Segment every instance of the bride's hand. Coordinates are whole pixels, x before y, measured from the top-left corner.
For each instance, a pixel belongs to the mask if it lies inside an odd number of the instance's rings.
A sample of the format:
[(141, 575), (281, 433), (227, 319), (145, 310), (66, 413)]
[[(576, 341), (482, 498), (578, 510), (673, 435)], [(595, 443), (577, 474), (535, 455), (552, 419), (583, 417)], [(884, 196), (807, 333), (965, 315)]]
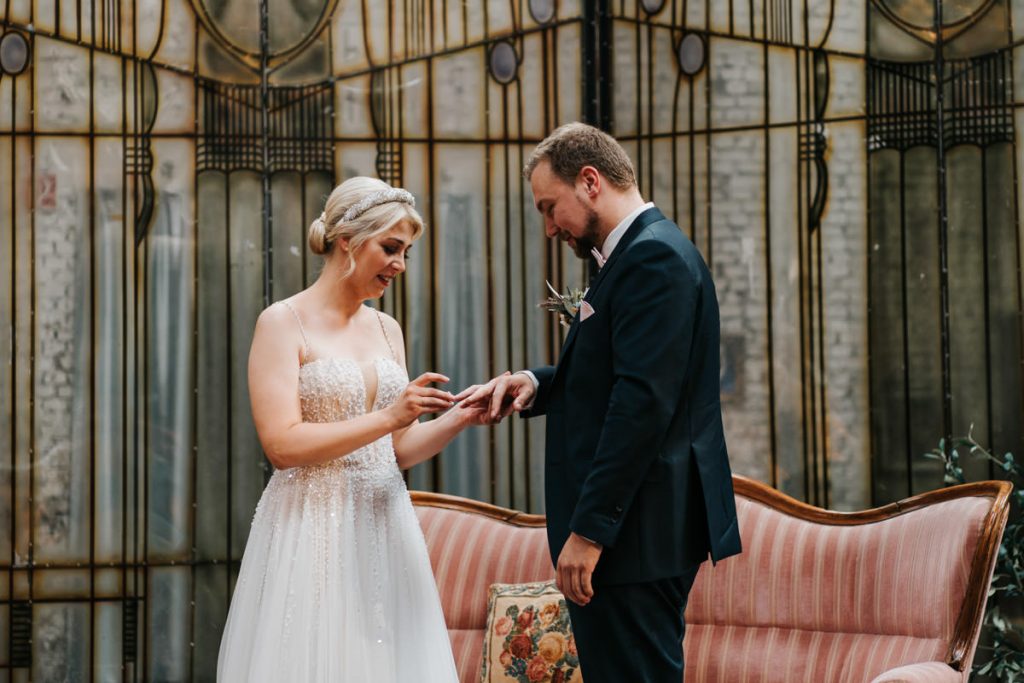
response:
[(442, 412), (452, 407), (455, 397), (449, 392), (427, 386), (432, 383), (447, 383), (450, 379), (441, 374), (428, 372), (421, 375), (407, 385), (395, 403), (387, 409), (395, 418), (401, 428), (411, 424), (424, 414)]
[(485, 426), (494, 424), (488, 414), (488, 405), (479, 403), (474, 404), (466, 403), (458, 403), (450, 410), (464, 427), (477, 426)]

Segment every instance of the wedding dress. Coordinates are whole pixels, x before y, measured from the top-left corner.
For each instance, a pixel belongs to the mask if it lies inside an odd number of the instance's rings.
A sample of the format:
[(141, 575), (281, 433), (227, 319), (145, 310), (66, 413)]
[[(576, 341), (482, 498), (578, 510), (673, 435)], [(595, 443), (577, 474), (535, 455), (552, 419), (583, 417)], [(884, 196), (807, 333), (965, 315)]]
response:
[[(221, 643), (217, 679), (223, 683), (410, 683), (457, 683), (451, 647), (422, 532), (394, 455), (390, 434), (374, 442), (329, 463), (275, 471), (257, 506)], [(378, 358), (368, 368), (351, 359), (325, 357), (306, 362), (299, 370), (299, 394), (304, 422), (335, 422), (365, 414), (376, 379), (376, 391), (369, 410), (379, 410), (393, 404), (409, 381), (404, 369), (392, 358)]]

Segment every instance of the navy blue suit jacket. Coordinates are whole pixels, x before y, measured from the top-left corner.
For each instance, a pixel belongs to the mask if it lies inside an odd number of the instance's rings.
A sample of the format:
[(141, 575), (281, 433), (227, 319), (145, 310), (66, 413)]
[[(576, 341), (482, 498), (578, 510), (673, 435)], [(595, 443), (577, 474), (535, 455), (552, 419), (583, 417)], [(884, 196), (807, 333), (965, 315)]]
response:
[(532, 369), (540, 384), (535, 400), (525, 416), (546, 414), (546, 509), (551, 556), (556, 561), (571, 531), (605, 546), (593, 578), (596, 584), (630, 583), (679, 576), (709, 555), (716, 561), (741, 552), (733, 490), (720, 410), (719, 312), (714, 286), (707, 266), (691, 241), (656, 208), (650, 208), (632, 223), (584, 296), (595, 311), (583, 322), (578, 313), (568, 332), (557, 365)]

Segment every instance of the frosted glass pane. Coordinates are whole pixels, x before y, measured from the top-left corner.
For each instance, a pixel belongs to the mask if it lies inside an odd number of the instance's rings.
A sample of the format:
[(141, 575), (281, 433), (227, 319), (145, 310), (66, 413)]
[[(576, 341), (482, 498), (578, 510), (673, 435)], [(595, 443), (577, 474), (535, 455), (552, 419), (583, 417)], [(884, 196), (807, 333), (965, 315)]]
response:
[(394, 28), (389, 22), (389, 2), (363, 2), (362, 7), (363, 31), (367, 41), (367, 49), (371, 63), (378, 64), (386, 63), (388, 59), (388, 49), (389, 35)]
[(307, 84), (321, 82), (327, 79), (330, 73), (329, 60), (330, 47), (325, 34), (311, 42), (292, 60), (283, 64), (271, 76), (270, 81), (271, 85), (284, 85)]
[(654, 71), (653, 76), (653, 84), (650, 92), (651, 106), (653, 110), (653, 133), (668, 133), (674, 130), (675, 97), (677, 88), (682, 89), (685, 84), (685, 79), (680, 83), (680, 72), (676, 56), (672, 32), (667, 29), (657, 28), (652, 31), (653, 57), (651, 67)]
[[(489, 2), (487, 9), (488, 32), (492, 35), (499, 35), (509, 33), (515, 28), (515, 22), (512, 7), (510, 3), (497, 3)], [(532, 17), (527, 9), (523, 8), (521, 14), (525, 21), (532, 22)], [(485, 0), (478, 0), (473, 4), (482, 5)], [(514, 13), (518, 15), (519, 11)]]
[(116, 598), (122, 594), (122, 587), (125, 582), (121, 569), (115, 568), (109, 568), (105, 569), (97, 569), (93, 572), (95, 592), (96, 597)]
[(363, 137), (370, 138), (374, 137), (370, 107), (370, 75), (351, 78), (338, 82), (335, 89), (336, 107), (336, 135), (347, 137)]
[(707, 19), (708, 5), (720, 4), (711, 2), (689, 2), (684, 5), (685, 9), (685, 16), (684, 20), (687, 27), (694, 29), (704, 29), (707, 25)]
[(32, 651), (32, 679), (43, 681), (78, 681), (87, 680), (90, 671), (89, 648), (91, 626), (89, 622), (89, 605), (57, 604), (37, 604), (33, 606)]
[[(1013, 73), (1018, 74), (1024, 73), (1024, 47), (1018, 47), (1013, 48)], [(1014, 80), (1013, 85), (1013, 96), (1016, 103), (1024, 102), (1024, 82), (1019, 78)]]
[(197, 31), (199, 35), (198, 60), (198, 72), (202, 76), (223, 82), (255, 85), (259, 83), (258, 75), (249, 67), (244, 65), (240, 59), (229, 52), (206, 32), (205, 28), (201, 28)]
[[(137, 16), (135, 34), (135, 40), (136, 54), (143, 55), (147, 57), (152, 54), (160, 38), (161, 16), (163, 5), (163, 0), (136, 0), (134, 5)], [(254, 15), (259, 16), (254, 12), (250, 12), (250, 16)]]
[[(488, 379), (490, 360), (487, 356), (487, 327), (477, 323), (488, 318), (487, 288), (474, 285), (487, 282), (486, 230), (484, 204), (487, 177), (483, 147), (450, 145), (438, 145), (435, 149), (435, 171), (437, 199), (437, 277), (440, 300), (437, 305), (440, 366), (433, 369), (449, 375), (452, 387), (460, 388)], [(479, 499), (489, 497), (488, 434), (483, 430), (468, 430), (455, 439), (443, 452), (441, 464), (441, 490)]]
[(515, 103), (517, 86), (514, 82), (505, 87), (492, 77), (488, 77), (483, 95), (486, 99), (486, 122), (488, 135), (503, 135), (507, 123), (510, 136), (514, 136), (513, 128), (517, 127), (518, 122), (514, 114), (511, 110)]
[(730, 17), (730, 6), (734, 0), (718, 0), (720, 1), (696, 2), (692, 4), (707, 4), (708, 23), (711, 30), (721, 34), (731, 34)]
[(302, 228), (302, 191), (300, 174), (292, 172), (279, 172), (273, 176), (271, 181), (273, 220), (273, 275), (274, 299), (287, 298), (304, 288), (303, 275), (303, 252), (306, 245)]
[[(808, 34), (810, 45), (816, 47), (823, 46), (823, 41), (827, 40), (826, 34), (834, 20), (834, 14), (833, 3), (829, 0), (807, 0), (806, 7), (808, 27)], [(851, 5), (860, 4), (856, 2), (850, 2)]]
[[(295, 2), (288, 0), (269, 0), (268, 4), (270, 49), (275, 52), (286, 50), (298, 44), (315, 30), (324, 11), (332, 6), (328, 0), (306, 0)], [(251, 8), (251, 4), (243, 1), (238, 4)]]
[(761, 45), (713, 37), (710, 43), (710, 64), (714, 74), (712, 81), (712, 103), (711, 118), (713, 128), (760, 124), (764, 117), (764, 54)]
[(659, 205), (665, 214), (675, 219), (674, 197), (676, 193), (677, 172), (683, 161), (675, 156), (675, 144), (673, 138), (659, 138), (652, 141), (648, 148), (648, 157), (652, 171), (648, 175), (648, 179), (646, 183), (647, 197)]
[(769, 119), (772, 124), (795, 122), (797, 119), (798, 101), (801, 93), (796, 84), (796, 52), (787, 48), (770, 47), (768, 51), (768, 76), (770, 80), (769, 99)]
[[(759, 11), (765, 3), (752, 3), (741, 0), (729, 0), (732, 4), (732, 35), (739, 37), (751, 37), (754, 33), (754, 15), (752, 11), (755, 5)], [(666, 3), (667, 6), (672, 3)]]
[(230, 376), (233, 360), (229, 344), (230, 320), (228, 243), (230, 236), (228, 229), (227, 176), (216, 172), (203, 172), (197, 180), (197, 213), (201, 229), (197, 231), (198, 267), (197, 394), (196, 480), (197, 516), (195, 545), (197, 559), (206, 560), (226, 557), (229, 531), (228, 514), (229, 465), (231, 461), (230, 429), (232, 409)]
[[(16, 290), (14, 263), (14, 188), (12, 163), (0, 163), (0, 274), (0, 282), (9, 294), (0, 298), (0, 319), (8, 323), (0, 331), (0, 348), (6, 349), (9, 362), (14, 361), (13, 354), (15, 342), (14, 327), (15, 301), (12, 295)], [(0, 528), (9, 530), (11, 526), (12, 503), (10, 489), (13, 479), (14, 456), (10, 447), (15, 421), (15, 411), (19, 402), (14, 399), (14, 376), (8, 366), (0, 375), (0, 442), (8, 446), (0, 451)], [(0, 534), (0, 557), (11, 557), (13, 540), (9, 533)], [(13, 160), (13, 146), (10, 137), (5, 137), (0, 140), (0, 159)], [(7, 578), (0, 575), (0, 580)]]
[[(25, 17), (26, 17), (26, 24), (30, 19), (34, 19), (34, 25), (37, 25), (41, 31), (45, 32), (44, 35), (58, 35), (58, 19), (56, 9), (58, 0), (20, 0), (18, 4), (25, 2), (27, 6)], [(31, 5), (35, 4), (35, 11), (31, 14), (28, 12), (32, 12)]]
[[(1017, 320), (1018, 298), (1016, 285), (1018, 258), (1016, 250), (1005, 247), (1016, 242), (1016, 224), (1013, 199), (1016, 189), (1012, 181), (1013, 149), (1009, 142), (990, 146), (985, 153), (986, 177), (995, 181), (986, 185), (987, 240), (988, 244), (987, 261), (989, 312), (992, 396), (993, 394), (991, 445), (994, 452), (1022, 452), (1021, 407), (1021, 374), (1017, 360), (1022, 352), (1019, 335), (1001, 334), (1001, 330), (1012, 329)], [(1013, 373), (1002, 369), (1014, 367)]]
[(801, 289), (799, 263), (799, 221), (798, 136), (797, 128), (784, 128), (771, 131), (769, 180), (770, 192), (771, 278), (772, 296), (771, 307), (772, 361), (775, 421), (776, 486), (785, 493), (801, 499), (805, 496), (805, 469), (803, 451), (804, 428), (802, 395), (800, 317)]
[(89, 123), (89, 58), (87, 49), (37, 36), (34, 42), (35, 52), (32, 58), (36, 69), (36, 125), (38, 131), (87, 131)]
[[(33, 341), (34, 329), (32, 280), (33, 264), (28, 256), (33, 248), (32, 214), (34, 210), (33, 203), (24, 199), (33, 196), (34, 141), (27, 136), (13, 140), (14, 153), (9, 170), (14, 176), (11, 181), (14, 206), (14, 272), (12, 277), (15, 307), (14, 324), (15, 344), (12, 350), (14, 380), (20, 396), (32, 390), (33, 372)], [(14, 426), (16, 433), (14, 448), (15, 469), (13, 473), (17, 494), (13, 501), (14, 527), (14, 561), (26, 561), (29, 555), (30, 506), (32, 469), (31, 465), (33, 442), (31, 407), (16, 401), (14, 405)]]
[(34, 489), (35, 549), (36, 560), (88, 560), (89, 518), (89, 487), (91, 402), (89, 373), (91, 348), (90, 269), (89, 249), (81, 246), (92, 244), (89, 235), (89, 155), (87, 141), (74, 138), (38, 138), (36, 145), (35, 280), (36, 294), (35, 317), (35, 485)]
[(867, 31), (867, 43), (869, 55), (877, 58), (898, 61), (927, 61), (934, 58), (933, 50), (930, 45), (911, 37), (885, 17), (872, 2), (868, 10), (870, 16)]
[(546, 65), (543, 60), (542, 43), (545, 38), (538, 33), (523, 37), (523, 52), (519, 69), (519, 85), (522, 101), (531, 105), (522, 107), (522, 119), (520, 123), (523, 135), (530, 138), (542, 139), (548, 131), (544, 130), (545, 110), (551, 106), (545, 96), (544, 70)]
[(69, 570), (37, 569), (33, 574), (33, 598), (43, 600), (69, 599), (88, 594), (90, 586), (90, 572), (86, 570)]
[(190, 577), (188, 568), (150, 569), (148, 608), (150, 612), (147, 619), (148, 631), (145, 635), (151, 681), (181, 681), (190, 680), (188, 667), (190, 659), (189, 632)]
[(10, 19), (18, 22), (22, 24), (28, 24), (31, 20), (32, 4), (32, 0), (12, 0), (10, 7)]
[(112, 56), (96, 51), (93, 56), (94, 120), (93, 125), (96, 132), (120, 132), (122, 124), (123, 88), (121, 72), (121, 60)]
[[(433, 367), (435, 349), (433, 308), (432, 303), (435, 299), (434, 276), (436, 269), (434, 246), (439, 238), (438, 228), (433, 219), (434, 214), (428, 191), (430, 179), (429, 148), (424, 144), (405, 144), (403, 148), (405, 177), (403, 186), (415, 195), (418, 210), (426, 222), (425, 231), (414, 246), (403, 279), (408, 303), (403, 328), (405, 338), (407, 367), (410, 377), (416, 377)], [(409, 470), (408, 479), (410, 488), (428, 490), (432, 488), (434, 463), (429, 461)]]
[[(516, 468), (517, 482), (524, 482), (525, 486), (516, 483), (515, 508), (540, 513), (544, 512), (544, 469), (543, 464), (544, 450), (545, 418), (539, 417), (524, 421), (525, 437), (529, 448), (530, 458), (528, 467)], [(535, 208), (531, 191), (525, 180), (519, 180), (522, 186), (523, 246), (525, 264), (545, 264), (545, 275), (548, 280), (554, 281), (549, 255), (549, 249), (560, 247), (546, 237), (540, 215)], [(548, 339), (555, 324), (548, 313), (535, 308), (532, 313), (525, 316), (525, 357), (524, 366), (531, 367), (554, 362), (556, 350), (549, 351)], [(539, 302), (546, 297), (546, 287), (540, 276), (531, 266), (523, 277), (524, 298), (530, 302)], [(529, 153), (530, 149), (523, 149), (524, 156)]]
[[(512, 231), (512, 205), (519, 203), (505, 192), (506, 182), (511, 179), (510, 160), (503, 145), (495, 145), (488, 148), (491, 170), (487, 188), (490, 204), (489, 224), (485, 228), (487, 237), (481, 253), (487, 255), (486, 290), (489, 300), (487, 306), (492, 309), (491, 322), (484, 331), (492, 356), (488, 361), (486, 374), (492, 376), (504, 370), (519, 367), (513, 362), (512, 351), (516, 341), (510, 338), (513, 330), (512, 319), (514, 312), (521, 315), (512, 299), (515, 288), (512, 282), (518, 282), (523, 274), (520, 268), (521, 254)], [(505, 420), (493, 429), (494, 442), (502, 447), (495, 448), (494, 469), (492, 476), (494, 483), (494, 500), (498, 505), (510, 505), (511, 454), (508, 448), (511, 444), (513, 424), (521, 420)], [(521, 308), (521, 297), (515, 297)]]
[[(936, 445), (942, 431), (942, 399), (939, 274), (936, 182), (937, 166), (935, 149), (918, 147), (906, 152), (904, 185), (906, 252), (906, 272), (908, 345), (909, 409), (908, 423), (911, 435), (904, 453), (918, 454), (926, 452)], [(937, 488), (942, 485), (942, 473), (932, 462), (922, 458), (912, 458), (912, 482), (915, 491)], [(888, 294), (894, 296), (897, 289)]]
[(12, 128), (14, 116), (14, 107), (15, 79), (11, 78), (0, 79), (0, 129), (8, 130)]
[(662, 205), (670, 208), (672, 216), (685, 234), (692, 239), (694, 219), (692, 214), (693, 200), (691, 192), (691, 181), (693, 165), (690, 160), (690, 152), (693, 140), (690, 136), (678, 136), (673, 140), (676, 162), (671, 193), (671, 203), (663, 203)]
[(464, 42), (469, 43), (474, 43), (483, 40), (485, 36), (484, 2), (496, 5), (500, 3), (494, 3), (489, 0), (462, 0), (461, 2), (463, 15), (462, 22), (464, 26)]
[(156, 197), (152, 222), (147, 238), (147, 293), (146, 301), (148, 344), (146, 351), (147, 380), (146, 429), (146, 446), (148, 453), (148, 551), (153, 556), (185, 558), (191, 546), (192, 418), (194, 396), (192, 378), (193, 305), (195, 294), (193, 287), (194, 232), (194, 145), (189, 141), (162, 139), (153, 141), (154, 164), (161, 172), (155, 175)]
[(368, 143), (349, 143), (336, 147), (336, 165), (339, 183), (353, 176), (371, 176), (376, 177), (376, 164), (377, 152), (376, 145)]
[(226, 598), (228, 594), (228, 566), (197, 566), (195, 570), (194, 601), (194, 613), (192, 617), (193, 668), (191, 680), (196, 681), (211, 680), (215, 675), (220, 642), (227, 615), (228, 607)]
[(125, 306), (125, 284), (130, 276), (125, 259), (125, 235), (130, 234), (124, 223), (122, 174), (123, 163), (122, 142), (118, 139), (97, 138), (95, 142), (95, 163), (94, 217), (96, 242), (94, 252), (96, 265), (94, 303), (96, 313), (95, 384), (97, 407), (94, 419), (96, 468), (94, 537), (96, 545), (94, 560), (112, 562), (121, 560), (123, 522), (122, 467), (126, 456), (124, 439), (126, 386), (124, 378), (126, 321), (133, 315)]
[(338, 4), (332, 19), (332, 44), (333, 66), (335, 75), (341, 75), (365, 68), (368, 64), (362, 22), (361, 3), (344, 1)]
[[(979, 344), (979, 331), (986, 329), (986, 308), (985, 275), (986, 257), (983, 182), (983, 154), (977, 146), (960, 145), (950, 150), (947, 156), (947, 192), (949, 215), (949, 281), (957, 286), (950, 286), (949, 299), (953, 434), (966, 434), (973, 424), (975, 437), (983, 444), (990, 443), (988, 387), (984, 345)], [(969, 480), (988, 477), (988, 463), (968, 459), (962, 465)], [(996, 184), (999, 180), (989, 177), (987, 183)], [(939, 435), (935, 433), (933, 440), (937, 443)]]
[(428, 134), (428, 96), (427, 61), (418, 61), (401, 67), (401, 113), (403, 129), (402, 133), (405, 138), (425, 138)]
[[(195, 41), (195, 27), (196, 21), (194, 12), (189, 4), (189, 0), (163, 0), (165, 7), (165, 12), (162, 23), (163, 32), (157, 57), (161, 62), (187, 70), (191, 69), (194, 63)], [(166, 104), (167, 100), (162, 100), (161, 104)]]
[(640, 129), (638, 100), (640, 96), (640, 84), (637, 77), (638, 47), (637, 34), (635, 25), (624, 22), (613, 22), (613, 50), (616, 57), (613, 61), (612, 77), (615, 84), (614, 110), (615, 132), (616, 136), (629, 136), (636, 135)]
[(695, 245), (701, 252), (707, 262), (711, 253), (710, 212), (709, 194), (710, 188), (710, 179), (708, 171), (709, 148), (708, 135), (693, 136), (693, 145), (689, 155), (692, 162), (692, 178), (691, 229), (690, 236)]
[(554, 122), (555, 126), (582, 119), (581, 89), (578, 84), (582, 83), (582, 64), (580, 51), (581, 29), (577, 22), (557, 28), (557, 63), (554, 68), (560, 85), (557, 94), (553, 91), (548, 95), (556, 100), (557, 111)]
[(870, 322), (871, 378), (871, 424), (872, 452), (876, 454), (873, 464), (873, 503), (886, 503), (901, 498), (909, 493), (906, 393), (904, 354), (905, 337), (904, 333), (903, 266), (900, 157), (900, 153), (892, 149), (872, 153), (869, 179), (870, 207), (869, 218), (870, 244), (869, 259), (871, 314)]
[(866, 18), (865, 3), (869, 0), (845, 0), (841, 2), (833, 3), (833, 24), (827, 43), (827, 48), (858, 54), (866, 54)]
[(832, 147), (829, 166), (829, 204), (822, 221), (825, 379), (827, 412), (829, 478), (831, 483), (830, 507), (846, 510), (861, 509), (871, 506), (868, 378), (867, 296), (867, 166), (864, 124), (859, 122), (830, 125)]
[(93, 680), (97, 683), (119, 683), (124, 679), (121, 669), (122, 657), (123, 609), (120, 603), (98, 603), (95, 607), (95, 637), (94, 641), (95, 651), (93, 675)]
[(265, 479), (270, 467), (261, 449), (252, 421), (247, 382), (247, 359), (257, 317), (263, 308), (262, 203), (261, 179), (256, 173), (236, 172), (229, 176), (229, 219), (230, 296), (229, 307), (230, 335), (230, 372), (231, 402), (230, 423), (231, 516), (231, 559), (241, 559), (254, 511), (265, 484)]
[(846, 117), (862, 115), (866, 114), (866, 96), (865, 91), (866, 65), (863, 60), (846, 58), (833, 55), (829, 56), (830, 77), (830, 95), (826, 117)]
[(767, 365), (767, 316), (764, 223), (764, 141), (761, 132), (712, 135), (711, 215), (712, 265), (720, 304), (723, 378), (734, 377), (733, 383), (723, 381), (722, 398), (727, 441), (734, 471), (764, 481), (769, 481), (769, 455), (765, 445), (770, 442), (769, 391)]
[(156, 70), (159, 105), (156, 110), (157, 115), (154, 129), (155, 133), (166, 133), (189, 134), (195, 129), (195, 83), (193, 78), (163, 69)]
[(436, 136), (463, 139), (478, 139), (483, 137), (485, 115), (481, 95), (486, 92), (483, 80), (486, 73), (486, 53), (481, 47), (440, 57), (434, 61), (434, 131)]

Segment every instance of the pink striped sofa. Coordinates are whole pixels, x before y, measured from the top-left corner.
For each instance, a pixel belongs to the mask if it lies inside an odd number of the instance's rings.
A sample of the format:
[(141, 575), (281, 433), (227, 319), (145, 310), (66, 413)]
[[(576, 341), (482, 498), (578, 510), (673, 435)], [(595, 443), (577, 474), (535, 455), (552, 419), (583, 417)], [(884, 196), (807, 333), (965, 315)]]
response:
[[(841, 514), (806, 505), (755, 481), (734, 477), (744, 553), (714, 566), (706, 563), (697, 578), (686, 613), (687, 633), (685, 641), (686, 683), (746, 681), (768, 683), (966, 683), (980, 629), (986, 593), (1008, 511), (1009, 483), (985, 482), (934, 491), (873, 510)], [(544, 530), (544, 518), (452, 496), (414, 491), (412, 495), (427, 542), (462, 683), (479, 682), (489, 585), (553, 579)]]

